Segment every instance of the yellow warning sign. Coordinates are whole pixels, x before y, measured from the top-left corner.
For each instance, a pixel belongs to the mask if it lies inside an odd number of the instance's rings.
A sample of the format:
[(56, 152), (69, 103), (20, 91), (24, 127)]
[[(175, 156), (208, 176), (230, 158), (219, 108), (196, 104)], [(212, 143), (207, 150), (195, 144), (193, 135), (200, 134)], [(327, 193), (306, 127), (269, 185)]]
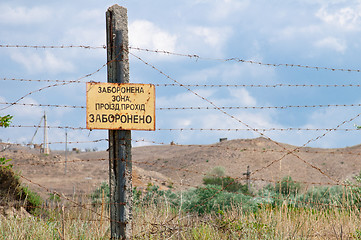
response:
[(87, 83), (87, 102), (86, 106), (87, 114), (86, 121), (87, 125), (87, 129), (102, 129), (125, 130), (144, 130), (155, 131), (155, 86), (151, 84), (114, 83)]

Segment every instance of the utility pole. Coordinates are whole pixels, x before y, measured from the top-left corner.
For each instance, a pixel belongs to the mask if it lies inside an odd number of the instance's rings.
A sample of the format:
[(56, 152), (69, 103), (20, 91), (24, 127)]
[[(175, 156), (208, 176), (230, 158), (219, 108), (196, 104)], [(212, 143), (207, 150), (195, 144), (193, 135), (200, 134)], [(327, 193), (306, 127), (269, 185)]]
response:
[[(131, 130), (108, 130), (109, 134), (109, 165), (110, 199), (110, 213), (111, 239), (132, 239), (132, 172), (131, 149)], [(108, 10), (106, 14), (107, 55), (108, 67), (108, 83), (129, 83), (128, 37), (128, 28), (127, 9), (114, 4)]]
[(67, 154), (68, 150), (67, 145), (67, 131), (65, 131), (65, 164), (64, 175), (68, 174), (67, 173)]
[(44, 154), (48, 154), (50, 153), (49, 149), (48, 140), (48, 136), (47, 121), (46, 113), (44, 110), (44, 137), (43, 152)]
[(248, 190), (250, 193), (251, 188), (250, 183), (250, 174), (251, 176), (250, 168), (251, 167), (247, 166), (247, 172), (242, 174), (245, 175), (246, 175), (246, 181)]

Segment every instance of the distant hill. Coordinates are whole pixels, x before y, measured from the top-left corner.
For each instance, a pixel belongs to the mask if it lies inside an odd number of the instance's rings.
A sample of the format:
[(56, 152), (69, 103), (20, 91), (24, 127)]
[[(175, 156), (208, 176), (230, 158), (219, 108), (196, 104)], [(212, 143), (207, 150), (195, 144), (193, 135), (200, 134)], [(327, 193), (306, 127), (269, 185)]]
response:
[[(158, 185), (162, 188), (184, 189), (189, 187), (201, 185), (203, 176), (216, 166), (223, 166), (226, 170), (226, 174), (235, 178), (243, 178), (248, 166), (250, 166), (250, 171), (255, 173), (251, 175), (252, 187), (256, 189), (288, 175), (296, 181), (304, 182), (304, 186), (310, 186), (314, 183), (333, 184), (337, 181), (342, 182), (347, 179), (351, 179), (360, 172), (360, 166), (361, 145), (337, 149), (299, 148), (295, 153), (297, 157), (283, 149), (293, 150), (297, 147), (288, 144), (278, 143), (262, 138), (255, 139), (243, 139), (233, 140), (207, 145), (166, 145), (137, 147), (132, 149), (133, 169), (133, 185), (143, 189), (150, 183)], [(108, 180), (108, 152), (68, 153), (67, 172), (65, 176), (64, 152), (55, 152), (46, 156), (26, 147), (13, 146), (2, 152), (2, 156), (13, 159), (14, 168), (22, 172), (24, 176), (44, 186), (50, 190), (55, 190), (70, 196), (73, 194), (88, 193), (92, 191), (103, 182)], [(46, 190), (29, 185), (47, 196)]]

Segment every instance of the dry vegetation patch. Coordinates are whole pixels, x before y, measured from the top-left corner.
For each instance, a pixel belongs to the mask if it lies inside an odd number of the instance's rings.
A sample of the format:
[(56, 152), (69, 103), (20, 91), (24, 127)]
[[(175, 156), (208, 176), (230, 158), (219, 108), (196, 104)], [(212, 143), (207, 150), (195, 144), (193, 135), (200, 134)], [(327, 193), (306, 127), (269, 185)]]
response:
[(7, 216), (30, 216), (29, 212), (35, 212), (38, 207), (40, 207), (41, 202), (41, 198), (35, 193), (29, 190), (29, 188), (21, 185), (20, 179), (12, 169), (11, 167), (0, 167), (0, 215)]

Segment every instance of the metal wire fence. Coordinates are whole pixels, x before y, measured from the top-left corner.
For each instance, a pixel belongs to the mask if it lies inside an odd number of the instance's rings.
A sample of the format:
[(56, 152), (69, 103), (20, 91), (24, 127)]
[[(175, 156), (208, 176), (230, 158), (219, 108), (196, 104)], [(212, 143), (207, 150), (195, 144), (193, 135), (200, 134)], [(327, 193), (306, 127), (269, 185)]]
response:
[[(171, 83), (154, 84), (159, 87), (180, 87), (209, 106), (190, 106), (158, 107), (157, 111), (168, 111), (173, 110), (182, 111), (191, 110), (195, 112), (206, 110), (214, 110), (229, 119), (234, 120), (244, 128), (207, 128), (203, 127), (173, 128), (160, 127), (156, 131), (247, 131), (252, 132), (267, 140), (272, 147), (264, 148), (259, 147), (249, 148), (224, 144), (198, 145), (181, 145), (174, 143), (168, 143), (142, 139), (133, 139), (133, 143), (146, 143), (150, 145), (166, 146), (168, 150), (174, 148), (183, 149), (187, 148), (208, 150), (211, 155), (213, 150), (222, 151), (229, 150), (240, 152), (272, 154), (277, 152), (277, 156), (271, 156), (269, 161), (260, 166), (247, 175), (232, 176), (233, 182), (223, 186), (201, 202), (189, 209), (185, 213), (190, 213), (196, 208), (206, 204), (222, 192), (226, 192), (228, 186), (237, 182), (249, 181), (275, 185), (282, 183), (282, 179), (271, 179), (261, 174), (292, 155), (292, 161), (301, 163), (307, 168), (322, 176), (326, 181), (314, 181), (309, 178), (302, 178), (308, 180), (293, 180), (291, 182), (306, 185), (339, 186), (354, 192), (355, 184), (351, 182), (346, 182), (345, 176), (337, 176), (328, 169), (311, 160), (304, 155), (321, 156), (353, 156), (356, 160), (360, 160), (361, 150), (357, 148), (333, 149), (326, 150), (306, 148), (309, 144), (327, 136), (330, 132), (352, 132), (361, 130), (359, 127), (352, 128), (344, 126), (355, 121), (361, 114), (358, 109), (361, 105), (357, 103), (351, 104), (321, 104), (299, 105), (269, 106), (221, 106), (198, 92), (197, 88), (236, 88), (240, 87), (261, 88), (276, 88), (280, 87), (299, 88), (310, 87), (325, 88), (360, 88), (360, 84), (268, 84), (264, 85), (254, 84), (215, 85), (211, 84), (184, 84), (151, 63), (138, 56), (133, 52), (138, 51), (192, 58), (200, 60), (241, 63), (272, 67), (288, 67), (329, 71), (334, 72), (360, 72), (360, 69), (350, 69), (282, 63), (265, 63), (237, 58), (230, 58), (222, 59), (202, 57), (196, 54), (186, 54), (157, 50), (129, 47), (129, 54), (136, 60), (158, 73)], [(281, 128), (277, 127), (263, 128), (254, 127), (228, 110), (248, 109), (252, 110), (281, 109), (279, 110), (306, 108), (347, 108), (357, 109), (355, 114), (334, 126), (323, 128), (303, 128), (295, 127)], [(45, 107), (83, 109), (87, 106), (73, 105), (40, 103), (26, 103), (20, 102), (27, 97), (54, 87), (59, 87), (74, 83), (85, 83), (85, 80), (107, 66), (111, 62), (107, 62), (93, 72), (72, 80), (65, 80), (12, 78), (2, 77), (0, 81), (35, 82), (55, 82), (55, 83), (29, 92), (13, 101), (1, 101), (0, 104), (6, 106), (0, 109), (3, 112), (9, 108), (16, 105), (30, 108), (35, 107)], [(60, 208), (79, 208), (92, 213), (95, 219), (84, 219), (88, 221), (112, 221), (109, 217), (93, 209), (95, 205), (100, 203), (80, 203), (71, 197), (50, 188), (20, 173), (21, 179), (47, 194), (57, 195), (64, 203)], [(135, 166), (153, 170), (169, 171), (196, 176), (200, 179), (207, 177), (218, 177), (209, 172), (209, 169), (198, 170), (192, 162), (180, 167), (175, 164), (166, 164), (155, 155), (154, 159), (148, 160), (132, 160)], [(47, 159), (43, 161), (32, 161), (22, 162), (14, 159), (13, 167), (17, 169), (36, 167), (57, 166), (65, 164), (73, 165), (86, 163), (107, 162), (108, 157), (83, 158), (68, 159)], [(288, 146), (275, 141), (265, 133), (275, 131), (285, 132), (304, 131), (322, 132), (315, 137), (309, 139), (299, 147)], [(66, 49), (72, 48), (95, 49), (106, 49), (106, 46), (84, 46), (80, 45), (42, 46), (18, 45), (0, 45), (0, 48)], [(10, 129), (23, 128), (40, 128), (88, 131), (85, 127), (73, 126), (51, 126), (15, 124), (9, 126)], [(103, 138), (86, 141), (54, 141), (47, 144), (70, 144), (74, 145), (91, 143), (95, 144), (108, 141), (108, 139)], [(295, 200), (299, 203), (324, 207), (346, 208), (346, 206), (338, 204)], [(2, 143), (0, 151), (4, 156), (10, 155), (12, 148), (25, 145), (14, 143)], [(180, 188), (203, 188), (202, 183), (194, 184), (171, 181)], [(151, 183), (160, 185), (164, 184), (164, 180), (153, 178)], [(266, 198), (265, 196), (252, 193), (254, 197)], [(278, 196), (268, 196), (267, 198), (280, 198)], [(42, 205), (44, 211), (48, 206)], [(113, 204), (107, 201), (106, 205)], [(235, 194), (244, 194), (239, 192)]]

